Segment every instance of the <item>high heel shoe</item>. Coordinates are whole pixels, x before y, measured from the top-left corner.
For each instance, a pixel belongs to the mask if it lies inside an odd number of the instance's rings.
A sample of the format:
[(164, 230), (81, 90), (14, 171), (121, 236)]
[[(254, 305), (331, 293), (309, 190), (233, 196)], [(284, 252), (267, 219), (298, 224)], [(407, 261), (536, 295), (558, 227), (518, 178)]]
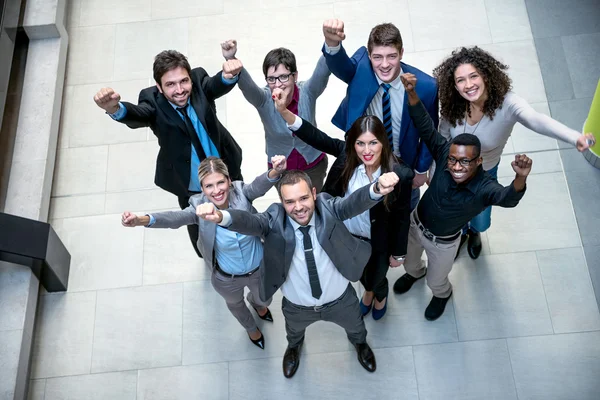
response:
[(259, 318), (266, 321), (273, 322), (273, 318), (271, 313), (267, 306), (266, 308), (267, 312), (263, 315), (261, 316), (257, 309), (253, 306), (252, 306), (253, 308), (256, 312)]
[(265, 344), (264, 341), (264, 337), (262, 334), (262, 332), (260, 332), (261, 334), (260, 338), (259, 338), (255, 340), (249, 337), (249, 338), (253, 344), (262, 349), (264, 349)]
[(387, 298), (386, 296), (385, 303), (382, 309), (378, 309), (374, 307), (373, 306), (372, 315), (374, 320), (378, 320), (382, 318), (385, 314), (387, 310)]
[(360, 309), (362, 316), (365, 316), (370, 312), (373, 305), (373, 300), (369, 306), (368, 304), (368, 306), (364, 304), (362, 298), (361, 298), (359, 303)]

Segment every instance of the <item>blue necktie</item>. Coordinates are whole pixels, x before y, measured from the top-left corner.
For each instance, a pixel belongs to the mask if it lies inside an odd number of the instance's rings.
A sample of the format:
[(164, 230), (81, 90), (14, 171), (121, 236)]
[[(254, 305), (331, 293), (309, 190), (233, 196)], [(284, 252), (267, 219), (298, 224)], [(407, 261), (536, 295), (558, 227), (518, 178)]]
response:
[(383, 122), (386, 132), (387, 132), (390, 145), (393, 150), (393, 134), (392, 121), (391, 104), (391, 100), (389, 92), (391, 85), (387, 83), (382, 83), (381, 86), (383, 88), (382, 105), (382, 110)]

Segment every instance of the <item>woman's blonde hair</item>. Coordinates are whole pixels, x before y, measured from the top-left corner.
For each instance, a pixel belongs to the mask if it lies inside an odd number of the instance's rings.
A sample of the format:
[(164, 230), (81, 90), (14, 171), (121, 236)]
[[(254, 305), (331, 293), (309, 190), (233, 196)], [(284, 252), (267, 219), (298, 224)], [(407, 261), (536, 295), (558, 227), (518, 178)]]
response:
[(228, 179), (230, 179), (229, 171), (226, 165), (219, 157), (210, 156), (201, 161), (198, 170), (198, 176), (201, 186), (202, 184), (202, 180), (207, 176), (212, 173), (220, 173), (224, 175)]

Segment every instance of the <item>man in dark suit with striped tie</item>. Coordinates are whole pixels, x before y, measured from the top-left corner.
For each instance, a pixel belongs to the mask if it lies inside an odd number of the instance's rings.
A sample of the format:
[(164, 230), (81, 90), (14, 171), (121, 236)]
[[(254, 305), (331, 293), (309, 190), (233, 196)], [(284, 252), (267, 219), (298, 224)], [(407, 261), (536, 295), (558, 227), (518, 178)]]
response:
[(307, 174), (301, 171), (294, 170), (285, 172), (278, 186), (281, 203), (272, 204), (264, 213), (254, 214), (239, 210), (217, 210), (209, 203), (199, 206), (197, 212), (198, 216), (242, 234), (260, 236), (264, 239), (264, 256), (259, 270), (261, 275), (260, 299), (269, 299), (280, 287), (283, 294), (282, 310), (285, 318), (288, 346), (283, 359), (283, 374), (290, 379), (298, 369), (302, 344), (306, 327), (319, 320), (334, 322), (344, 328), (351, 343), (355, 346), (360, 364), (371, 373), (376, 369), (375, 356), (366, 341), (367, 332), (362, 318), (356, 293), (350, 282), (359, 280), (371, 253), (370, 244), (355, 237), (349, 232), (343, 222), (373, 207), (385, 195), (392, 191), (399, 179), (396, 174), (392, 172), (381, 175), (376, 182), (368, 185), (343, 198), (333, 197), (325, 193), (317, 194)]

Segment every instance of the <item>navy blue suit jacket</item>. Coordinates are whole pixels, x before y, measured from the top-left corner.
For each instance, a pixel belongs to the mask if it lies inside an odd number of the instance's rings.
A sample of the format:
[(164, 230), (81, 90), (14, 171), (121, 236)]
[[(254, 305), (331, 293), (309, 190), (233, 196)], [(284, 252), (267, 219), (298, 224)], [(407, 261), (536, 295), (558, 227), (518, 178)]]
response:
[[(332, 73), (340, 79), (348, 84), (347, 93), (332, 120), (333, 124), (344, 131), (348, 131), (351, 125), (360, 117), (364, 115), (379, 87), (378, 83), (365, 47), (360, 47), (350, 59), (342, 45), (340, 51), (334, 55), (328, 54), (324, 46), (322, 50), (329, 68)], [(408, 113), (408, 99), (405, 93), (399, 144), (401, 157), (404, 162), (419, 172), (425, 172), (431, 164), (432, 157), (424, 143), (419, 140), (419, 134)], [(437, 128), (439, 122), (438, 109), (438, 90), (436, 80), (429, 75), (407, 64), (401, 63), (403, 72), (414, 74), (417, 78), (418, 84), (416, 88), (418, 94)]]

